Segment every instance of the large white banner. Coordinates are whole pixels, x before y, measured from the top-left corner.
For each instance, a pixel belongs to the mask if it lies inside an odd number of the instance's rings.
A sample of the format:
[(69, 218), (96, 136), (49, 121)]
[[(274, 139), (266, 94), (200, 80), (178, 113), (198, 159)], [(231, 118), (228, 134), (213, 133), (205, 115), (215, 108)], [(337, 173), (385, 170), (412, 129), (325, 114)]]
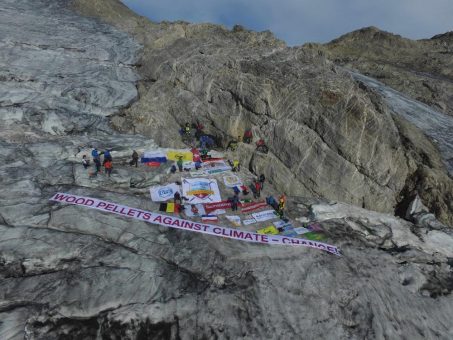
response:
[(314, 248), (326, 251), (339, 256), (341, 255), (337, 247), (324, 243), (308, 240), (288, 237), (277, 235), (265, 235), (229, 228), (190, 221), (179, 218), (133, 208), (94, 198), (79, 196), (63, 193), (56, 193), (50, 200), (62, 203), (66, 203), (85, 207), (136, 219), (154, 224), (172, 228), (186, 230), (215, 236), (256, 243), (276, 245), (301, 246)]
[(164, 202), (174, 198), (174, 194), (177, 192), (181, 193), (180, 187), (173, 183), (165, 186), (159, 186), (151, 187), (150, 189), (150, 193), (152, 201), (159, 202)]
[(183, 196), (188, 199), (188, 203), (192, 204), (203, 203), (210, 203), (219, 202), (222, 200), (221, 197), (217, 182), (215, 179), (197, 178), (182, 178), (182, 182)]

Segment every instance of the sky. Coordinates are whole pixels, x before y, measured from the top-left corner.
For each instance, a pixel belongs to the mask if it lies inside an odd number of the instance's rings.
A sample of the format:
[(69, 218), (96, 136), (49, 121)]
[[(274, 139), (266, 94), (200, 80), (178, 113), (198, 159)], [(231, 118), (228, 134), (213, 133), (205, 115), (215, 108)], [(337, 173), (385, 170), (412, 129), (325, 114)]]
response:
[(236, 23), (255, 31), (271, 30), (278, 38), (286, 41), (288, 45), (300, 45), (307, 42), (316, 42), (325, 43), (346, 33), (363, 27), (372, 26), (413, 39), (429, 38), (437, 34), (453, 31), (453, 0), (122, 0), (127, 6), (139, 14), (147, 17), (156, 22), (165, 20), (169, 21), (182, 20), (194, 23), (208, 22), (225, 25), (231, 29)]

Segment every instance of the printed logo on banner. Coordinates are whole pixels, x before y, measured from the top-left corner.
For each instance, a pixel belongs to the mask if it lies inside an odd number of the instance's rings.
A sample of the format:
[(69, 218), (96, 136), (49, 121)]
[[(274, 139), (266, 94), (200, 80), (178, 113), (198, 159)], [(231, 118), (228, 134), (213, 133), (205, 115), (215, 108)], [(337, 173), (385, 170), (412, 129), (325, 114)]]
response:
[(190, 188), (187, 194), (195, 196), (201, 199), (205, 199), (206, 197), (214, 194), (214, 192), (211, 187), (211, 183), (209, 181), (209, 183), (204, 181), (201, 181), (197, 182), (193, 182), (189, 184)]
[(158, 195), (162, 198), (169, 198), (174, 196), (173, 189), (171, 188), (166, 187), (158, 190)]
[(179, 186), (173, 183), (165, 186), (161, 186), (151, 187), (150, 189), (151, 197), (152, 201), (159, 202), (167, 201), (168, 200), (173, 198), (175, 193), (180, 191), (180, 190)]
[(190, 179), (192, 178), (182, 178), (183, 188), (183, 196), (187, 197), (190, 203), (220, 202), (221, 200), (220, 192), (217, 183), (217, 181), (212, 179), (198, 178)]

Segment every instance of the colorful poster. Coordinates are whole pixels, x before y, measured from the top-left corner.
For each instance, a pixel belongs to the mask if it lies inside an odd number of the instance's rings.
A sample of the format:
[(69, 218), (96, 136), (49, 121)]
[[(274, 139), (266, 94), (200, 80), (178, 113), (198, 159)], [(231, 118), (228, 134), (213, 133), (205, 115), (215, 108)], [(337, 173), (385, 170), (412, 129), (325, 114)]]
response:
[(234, 175), (227, 175), (229, 176), (224, 176), (223, 179), (225, 186), (233, 188), (233, 187), (237, 186), (241, 186), (243, 185), (241, 180), (238, 176)]
[(221, 160), (219, 161), (212, 161), (207, 163), (203, 163), (203, 169), (206, 174), (214, 174), (223, 172), (231, 170), (231, 167), (224, 162), (226, 161)]
[(272, 219), (277, 218), (277, 215), (276, 215), (274, 210), (267, 210), (265, 211), (254, 213), (252, 215), (255, 220), (259, 222), (263, 222)]
[(194, 205), (185, 205), (185, 207), (184, 212), (186, 216), (191, 217), (199, 217), (206, 214), (206, 212), (202, 204), (198, 204)]
[(188, 203), (192, 204), (203, 203), (213, 203), (222, 201), (221, 197), (217, 182), (215, 179), (197, 178), (182, 178), (182, 184), (183, 196), (188, 199)]
[(189, 151), (183, 151), (173, 150), (169, 150), (166, 155), (168, 160), (171, 160), (176, 161), (180, 158), (182, 158), (183, 161), (192, 162), (193, 158), (193, 154)]
[(276, 235), (264, 235), (242, 230), (213, 225), (199, 223), (171, 216), (143, 210), (91, 197), (86, 197), (63, 193), (56, 193), (48, 200), (66, 204), (75, 205), (81, 207), (95, 209), (105, 213), (110, 213), (127, 218), (131, 218), (152, 224), (182, 230), (210, 235), (217, 237), (227, 238), (237, 240), (248, 242), (272, 245), (278, 245), (294, 247), (300, 246), (312, 248), (325, 251), (336, 255), (341, 256), (339, 249), (335, 246), (320, 242)]
[(293, 225), (289, 222), (286, 222), (282, 220), (280, 220), (273, 223), (278, 229), (282, 229), (284, 230), (289, 229), (293, 229)]
[(278, 231), (276, 227), (272, 225), (273, 226), (268, 226), (268, 227), (257, 230), (258, 235), (259, 234), (263, 234), (268, 235), (268, 234), (273, 235), (278, 235), (279, 232)]
[(166, 201), (174, 198), (174, 194), (177, 192), (181, 193), (180, 187), (174, 183), (164, 186), (159, 186), (151, 187), (150, 189), (150, 193), (152, 201), (157, 202), (164, 202)]

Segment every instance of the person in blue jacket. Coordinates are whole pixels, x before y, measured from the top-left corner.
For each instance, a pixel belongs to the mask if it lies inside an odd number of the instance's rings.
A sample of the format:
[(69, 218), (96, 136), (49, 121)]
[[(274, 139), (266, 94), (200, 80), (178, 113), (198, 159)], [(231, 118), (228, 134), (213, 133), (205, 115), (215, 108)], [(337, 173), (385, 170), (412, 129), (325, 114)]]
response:
[(107, 149), (106, 149), (103, 154), (104, 154), (104, 159), (103, 163), (105, 164), (106, 161), (108, 161), (112, 162), (111, 150)]

